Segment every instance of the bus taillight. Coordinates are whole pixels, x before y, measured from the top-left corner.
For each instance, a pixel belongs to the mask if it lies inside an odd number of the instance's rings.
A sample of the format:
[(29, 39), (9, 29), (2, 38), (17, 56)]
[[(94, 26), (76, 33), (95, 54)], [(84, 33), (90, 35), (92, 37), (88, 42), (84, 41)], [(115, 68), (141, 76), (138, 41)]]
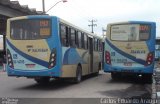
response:
[(53, 68), (56, 64), (56, 49), (53, 49), (50, 56), (49, 66), (48, 67), (49, 69)]
[(12, 57), (10, 52), (8, 48), (7, 51), (7, 62), (9, 67), (14, 68)]
[(107, 50), (105, 53), (105, 60), (107, 64), (111, 64), (111, 61), (110, 54)]
[(151, 65), (153, 61), (153, 57), (154, 57), (152, 52), (148, 53), (148, 54), (146, 62), (146, 65)]

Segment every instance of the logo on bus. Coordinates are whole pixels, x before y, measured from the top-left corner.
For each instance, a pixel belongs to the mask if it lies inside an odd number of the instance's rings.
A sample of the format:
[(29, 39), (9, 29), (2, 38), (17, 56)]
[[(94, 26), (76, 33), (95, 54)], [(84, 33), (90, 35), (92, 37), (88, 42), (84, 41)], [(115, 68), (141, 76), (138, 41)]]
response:
[(34, 49), (33, 46), (27, 46), (28, 53), (29, 52), (48, 52), (48, 49)]
[(28, 52), (48, 52), (48, 49), (28, 49)]

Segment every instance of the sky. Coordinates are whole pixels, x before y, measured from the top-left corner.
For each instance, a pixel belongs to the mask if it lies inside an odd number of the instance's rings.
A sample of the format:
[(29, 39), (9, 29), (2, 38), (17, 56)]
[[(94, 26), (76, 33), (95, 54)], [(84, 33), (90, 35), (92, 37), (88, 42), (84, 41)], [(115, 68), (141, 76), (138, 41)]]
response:
[[(68, 1), (64, 3), (62, 2), (59, 3), (55, 6), (48, 12), (46, 12), (50, 15), (57, 16), (77, 26), (90, 32), (91, 32), (91, 27), (87, 26), (92, 23), (88, 21), (93, 20), (91, 19), (96, 20), (95, 24), (97, 24), (97, 25), (94, 29), (94, 33), (95, 33), (100, 36), (102, 36), (102, 28), (106, 29), (107, 24), (110, 23), (126, 21), (151, 21), (156, 22), (157, 26), (157, 37), (160, 37), (160, 11), (159, 13), (160, 7), (160, 0), (66, 0)], [(17, 0), (19, 1), (21, 5), (28, 5), (30, 9), (31, 8), (36, 8), (37, 11), (42, 11), (42, 0)], [(51, 7), (61, 0), (45, 0), (45, 9), (46, 11)]]

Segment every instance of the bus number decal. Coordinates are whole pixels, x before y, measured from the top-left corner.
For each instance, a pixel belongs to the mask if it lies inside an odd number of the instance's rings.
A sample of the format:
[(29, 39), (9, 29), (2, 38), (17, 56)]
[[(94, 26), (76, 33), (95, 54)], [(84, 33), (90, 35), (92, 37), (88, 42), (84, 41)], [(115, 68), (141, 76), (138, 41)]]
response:
[(140, 31), (148, 31), (149, 30), (149, 26), (145, 25), (141, 25), (140, 27)]
[(111, 60), (112, 62), (121, 63), (127, 63), (129, 61), (126, 59), (116, 59), (112, 58)]
[(24, 64), (25, 63), (24, 60), (13, 60), (14, 64)]
[(45, 20), (41, 20), (40, 22), (40, 26), (43, 27), (49, 26), (49, 21)]

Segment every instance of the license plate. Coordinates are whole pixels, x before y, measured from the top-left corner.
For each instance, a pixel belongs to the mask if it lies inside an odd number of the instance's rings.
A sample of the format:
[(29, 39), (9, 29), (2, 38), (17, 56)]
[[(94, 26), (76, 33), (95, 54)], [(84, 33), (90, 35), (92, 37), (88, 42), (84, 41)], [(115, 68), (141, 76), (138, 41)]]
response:
[(35, 66), (35, 64), (25, 64), (27, 68), (34, 68)]

